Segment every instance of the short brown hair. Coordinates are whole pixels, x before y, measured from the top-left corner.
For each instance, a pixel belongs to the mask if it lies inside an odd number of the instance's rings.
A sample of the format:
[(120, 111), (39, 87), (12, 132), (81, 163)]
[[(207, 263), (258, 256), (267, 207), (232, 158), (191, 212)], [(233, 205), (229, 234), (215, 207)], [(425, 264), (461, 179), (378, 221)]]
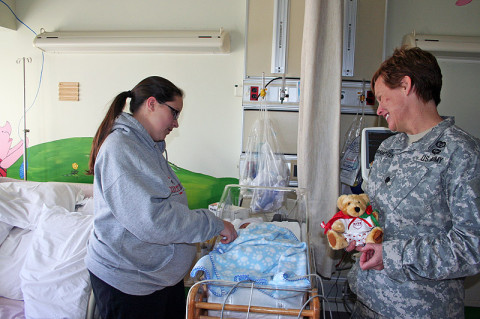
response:
[(442, 75), (441, 70), (435, 57), (429, 52), (416, 47), (414, 48), (409, 48), (405, 47), (395, 49), (393, 55), (383, 62), (372, 78), (371, 85), (373, 92), (376, 80), (381, 76), (384, 81), (386, 86), (392, 89), (399, 87), (403, 76), (410, 76), (414, 91), (421, 100), (425, 102), (433, 100), (437, 106), (441, 102), (440, 93), (442, 85)]

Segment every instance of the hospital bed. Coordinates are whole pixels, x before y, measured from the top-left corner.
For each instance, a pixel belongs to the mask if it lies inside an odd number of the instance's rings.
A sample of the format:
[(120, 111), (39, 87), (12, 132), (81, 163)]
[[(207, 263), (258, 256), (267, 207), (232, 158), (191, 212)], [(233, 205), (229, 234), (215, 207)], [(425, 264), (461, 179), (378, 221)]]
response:
[(34, 182), (17, 180), (0, 176), (0, 319), (43, 318), (93, 319), (99, 317), (95, 312), (95, 304), (90, 285), (88, 272), (83, 261), (86, 251), (86, 244), (93, 226), (93, 185), (81, 183), (47, 182)]
[(320, 318), (320, 296), (316, 282), (314, 264), (309, 242), (308, 217), (305, 189), (289, 187), (270, 187), (227, 185), (217, 206), (216, 215), (233, 223), (239, 235), (235, 241), (229, 244), (222, 244), (218, 240), (206, 243), (208, 254), (200, 258), (192, 269), (191, 276), (195, 278), (195, 283), (189, 291), (187, 299), (187, 318), (249, 318), (253, 319)]

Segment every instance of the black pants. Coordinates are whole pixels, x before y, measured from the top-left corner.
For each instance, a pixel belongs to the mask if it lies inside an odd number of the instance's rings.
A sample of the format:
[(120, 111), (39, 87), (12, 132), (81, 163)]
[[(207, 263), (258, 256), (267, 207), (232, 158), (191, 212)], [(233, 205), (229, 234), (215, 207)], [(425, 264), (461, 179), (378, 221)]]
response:
[(91, 273), (90, 277), (93, 291), (95, 296), (96, 305), (102, 319), (133, 319), (137, 318), (146, 319), (150, 318), (161, 319), (184, 319), (186, 306), (185, 295), (183, 280), (174, 286), (165, 288), (149, 295), (141, 296), (126, 294), (109, 285)]

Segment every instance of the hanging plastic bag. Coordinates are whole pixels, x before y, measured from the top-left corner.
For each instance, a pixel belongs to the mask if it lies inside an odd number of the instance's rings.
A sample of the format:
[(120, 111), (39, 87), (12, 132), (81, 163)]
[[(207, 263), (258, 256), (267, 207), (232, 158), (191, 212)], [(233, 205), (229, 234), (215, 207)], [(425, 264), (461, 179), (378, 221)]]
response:
[[(280, 153), (277, 138), (273, 124), (269, 117), (267, 109), (262, 101), (262, 106), (260, 112), (260, 116), (255, 122), (253, 126), (248, 139), (245, 157), (245, 164), (240, 173), (240, 184), (248, 186), (281, 187), (288, 187), (290, 172), (283, 153)], [(281, 207), (284, 200), (283, 192), (279, 192), (272, 189), (262, 188), (254, 191), (251, 204), (251, 209), (256, 212), (269, 211), (273, 211)]]
[(360, 161), (361, 133), (365, 125), (364, 122), (365, 94), (365, 81), (363, 84), (363, 92), (360, 101), (362, 105), (362, 114), (357, 113), (352, 123), (345, 136), (345, 141), (340, 156), (340, 181), (345, 184), (351, 186), (355, 186), (361, 183)]
[(350, 143), (346, 149), (342, 157), (340, 162), (341, 166), (340, 178), (341, 182), (347, 185), (351, 186), (355, 186), (359, 182), (358, 178), (360, 171), (360, 143), (361, 137), (357, 136)]

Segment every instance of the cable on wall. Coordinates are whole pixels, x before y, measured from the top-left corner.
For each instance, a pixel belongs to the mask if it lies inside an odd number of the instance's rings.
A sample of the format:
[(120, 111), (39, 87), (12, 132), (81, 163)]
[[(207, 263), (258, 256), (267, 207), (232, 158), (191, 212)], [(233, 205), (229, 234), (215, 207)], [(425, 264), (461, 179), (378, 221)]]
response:
[[(23, 157), (24, 158), (23, 165), (23, 179), (27, 180), (27, 165), (26, 158), (28, 157), (27, 152), (27, 134), (29, 131), (26, 127), (26, 114), (34, 105), (37, 99), (40, 89), (42, 81), (44, 65), (44, 54), (42, 51), (42, 56), (41, 69), (40, 74), (39, 81), (36, 93), (32, 103), (27, 109), (26, 104), (26, 94), (25, 71), (25, 62), (31, 62), (31, 58), (26, 58), (24, 57), (17, 60), (17, 64), (23, 62), (23, 79), (24, 97), (23, 95), (24, 107), (23, 105), (24, 110), (23, 114), (18, 123), (17, 128), (17, 135), (21, 140), (20, 126), (23, 121), (24, 148), (24, 152)], [(17, 16), (10, 6), (2, 0), (0, 2), (4, 4), (18, 21), (32, 32), (36, 36), (37, 34)]]

